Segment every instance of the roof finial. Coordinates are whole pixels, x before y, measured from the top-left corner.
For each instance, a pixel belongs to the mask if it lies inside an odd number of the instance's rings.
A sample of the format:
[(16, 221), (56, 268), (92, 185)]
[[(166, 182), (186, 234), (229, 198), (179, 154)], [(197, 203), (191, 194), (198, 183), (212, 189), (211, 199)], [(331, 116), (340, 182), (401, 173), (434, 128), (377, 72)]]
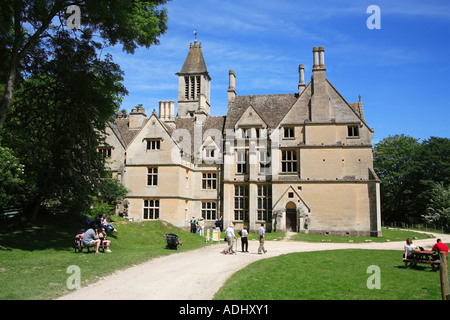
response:
[(198, 34), (196, 29), (195, 28), (193, 35), (194, 33), (195, 45), (197, 42), (197, 38)]

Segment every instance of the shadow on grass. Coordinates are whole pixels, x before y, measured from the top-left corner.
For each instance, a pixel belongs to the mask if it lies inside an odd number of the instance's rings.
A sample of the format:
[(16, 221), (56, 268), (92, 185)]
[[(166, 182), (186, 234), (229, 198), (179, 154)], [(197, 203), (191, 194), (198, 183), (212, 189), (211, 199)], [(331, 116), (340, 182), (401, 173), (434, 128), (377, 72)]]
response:
[[(22, 217), (16, 217), (13, 219), (2, 221), (0, 225), (0, 251), (10, 251), (17, 249), (27, 251), (35, 251), (51, 249), (61, 251), (74, 251), (73, 247), (75, 235), (82, 229), (86, 229), (82, 222), (82, 219), (76, 216), (70, 217), (44, 217), (35, 223), (31, 223)], [(110, 231), (107, 238), (117, 238)]]
[(419, 265), (413, 266), (397, 265), (399, 266), (394, 266), (395, 268), (400, 269), (404, 269), (409, 270), (407, 269), (421, 271), (435, 272), (440, 270), (434, 270), (429, 266)]

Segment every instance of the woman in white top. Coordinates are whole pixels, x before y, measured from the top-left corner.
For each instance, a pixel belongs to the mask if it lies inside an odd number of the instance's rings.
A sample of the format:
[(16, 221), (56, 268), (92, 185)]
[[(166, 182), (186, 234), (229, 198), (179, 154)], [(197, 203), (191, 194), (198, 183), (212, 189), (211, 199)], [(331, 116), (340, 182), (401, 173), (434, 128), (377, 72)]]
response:
[(406, 243), (404, 247), (405, 251), (404, 256), (405, 259), (410, 259), (413, 251), (416, 247), (416, 246), (412, 244), (412, 240), (411, 238), (407, 238), (406, 241)]

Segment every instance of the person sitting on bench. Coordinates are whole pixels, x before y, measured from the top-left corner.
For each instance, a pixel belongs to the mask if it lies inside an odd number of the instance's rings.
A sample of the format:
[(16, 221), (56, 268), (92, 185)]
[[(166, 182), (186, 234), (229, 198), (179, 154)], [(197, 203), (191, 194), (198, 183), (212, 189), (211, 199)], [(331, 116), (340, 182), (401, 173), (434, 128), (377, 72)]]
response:
[(437, 239), (437, 240), (436, 244), (432, 247), (432, 251), (435, 251), (435, 255), (433, 255), (433, 259), (436, 260), (440, 258), (439, 256), (439, 252), (445, 252), (447, 260), (448, 258), (448, 253), (449, 249), (447, 245), (446, 244), (441, 242), (441, 239)]
[(99, 249), (101, 241), (99, 238), (97, 230), (98, 226), (96, 224), (92, 224), (92, 227), (88, 229), (85, 233), (83, 237), (83, 244), (87, 247), (91, 247), (95, 246), (96, 248), (96, 252), (94, 253), (99, 253)]

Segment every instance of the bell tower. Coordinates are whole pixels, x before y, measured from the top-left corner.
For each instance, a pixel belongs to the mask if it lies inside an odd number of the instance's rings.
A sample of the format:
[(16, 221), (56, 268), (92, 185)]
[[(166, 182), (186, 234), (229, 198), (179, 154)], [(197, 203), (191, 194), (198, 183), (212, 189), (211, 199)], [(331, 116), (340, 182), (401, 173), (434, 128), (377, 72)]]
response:
[(194, 32), (195, 40), (193, 45), (191, 42), (188, 54), (181, 71), (175, 74), (179, 77), (178, 94), (178, 117), (185, 118), (194, 117), (197, 112), (209, 117), (210, 112), (210, 83), (211, 79), (207, 70), (202, 52), (201, 43), (197, 43), (197, 31)]

